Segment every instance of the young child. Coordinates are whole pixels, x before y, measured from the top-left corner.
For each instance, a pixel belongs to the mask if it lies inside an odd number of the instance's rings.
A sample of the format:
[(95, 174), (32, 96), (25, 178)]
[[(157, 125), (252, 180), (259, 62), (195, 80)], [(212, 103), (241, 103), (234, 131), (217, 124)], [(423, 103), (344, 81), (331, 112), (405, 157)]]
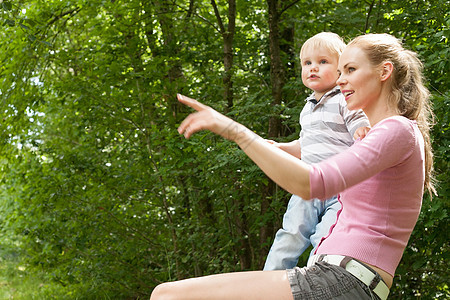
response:
[[(347, 109), (345, 100), (336, 84), (338, 77), (337, 69), (339, 57), (346, 45), (336, 33), (324, 32), (316, 35), (307, 40), (303, 45), (300, 52), (300, 57), (302, 69), (302, 83), (314, 92), (309, 96), (300, 116), (301, 133), (299, 139), (288, 143), (279, 143), (268, 141), (277, 147), (309, 164), (317, 163), (346, 149), (354, 143), (353, 137), (363, 137), (369, 125), (367, 118), (361, 110), (351, 111)], [(300, 255), (312, 244), (314, 252), (322, 237), (328, 234), (331, 225), (335, 223), (337, 213), (341, 206), (336, 195), (324, 202), (317, 199), (306, 201), (293, 194), (284, 215), (282, 228), (278, 230), (264, 266), (264, 270), (281, 270), (294, 268), (297, 264)]]

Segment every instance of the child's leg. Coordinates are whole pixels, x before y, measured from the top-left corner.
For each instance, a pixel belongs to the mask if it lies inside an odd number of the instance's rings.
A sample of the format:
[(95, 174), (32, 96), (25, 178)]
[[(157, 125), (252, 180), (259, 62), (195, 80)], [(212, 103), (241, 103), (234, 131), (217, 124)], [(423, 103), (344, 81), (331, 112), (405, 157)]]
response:
[(315, 201), (321, 201), (316, 203), (315, 207), (318, 207), (319, 213), (319, 222), (316, 226), (314, 233), (310, 236), (310, 240), (313, 247), (311, 254), (312, 255), (315, 251), (322, 238), (322, 237), (326, 237), (329, 233), (330, 227), (336, 223), (337, 216), (337, 212), (341, 209), (341, 205), (337, 198), (337, 196), (333, 196), (333, 197), (324, 201), (314, 200)]
[(320, 209), (314, 201), (306, 201), (296, 195), (292, 195), (288, 205), (286, 213), (284, 215), (282, 228), (277, 231), (276, 236), (265, 263), (264, 270), (277, 270), (292, 269), (297, 265), (299, 256), (303, 253), (310, 244), (310, 237), (314, 232), (316, 226), (319, 220)]
[(245, 300), (254, 299), (287, 299), (292, 300), (293, 298), (290, 285), (286, 271), (274, 271), (270, 272), (258, 271), (241, 272), (221, 274), (189, 279), (173, 282), (164, 283), (155, 288), (151, 296), (150, 300), (162, 299), (166, 300), (175, 299), (181, 300), (186, 299), (205, 299), (209, 300), (214, 299), (241, 299)]

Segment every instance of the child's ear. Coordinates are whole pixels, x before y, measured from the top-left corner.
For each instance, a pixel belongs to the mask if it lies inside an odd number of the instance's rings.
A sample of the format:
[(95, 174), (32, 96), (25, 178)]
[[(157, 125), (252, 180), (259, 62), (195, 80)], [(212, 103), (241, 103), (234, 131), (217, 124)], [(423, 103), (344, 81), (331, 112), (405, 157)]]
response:
[(389, 61), (387, 61), (382, 64), (381, 81), (385, 81), (390, 78), (391, 75), (393, 71), (393, 63)]

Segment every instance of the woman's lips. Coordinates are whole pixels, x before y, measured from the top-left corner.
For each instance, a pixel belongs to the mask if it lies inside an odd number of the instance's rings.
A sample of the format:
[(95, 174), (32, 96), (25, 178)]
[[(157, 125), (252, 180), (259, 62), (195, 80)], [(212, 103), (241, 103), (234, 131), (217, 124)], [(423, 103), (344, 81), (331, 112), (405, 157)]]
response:
[(349, 90), (345, 90), (343, 91), (342, 92), (343, 96), (344, 95), (346, 101), (352, 94), (353, 96), (354, 91)]

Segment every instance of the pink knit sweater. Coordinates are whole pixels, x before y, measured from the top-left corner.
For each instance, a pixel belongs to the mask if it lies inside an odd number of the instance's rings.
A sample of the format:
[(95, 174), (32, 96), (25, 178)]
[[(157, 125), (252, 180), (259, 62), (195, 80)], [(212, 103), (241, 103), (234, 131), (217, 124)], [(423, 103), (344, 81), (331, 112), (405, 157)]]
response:
[(380, 268), (393, 275), (399, 263), (409, 238), (418, 218), (422, 201), (424, 181), (424, 143), (423, 138), (415, 122), (403, 117), (391, 117), (381, 121), (374, 126), (363, 140), (357, 142), (347, 150), (320, 163), (313, 165), (310, 172), (311, 197), (324, 199), (341, 192), (339, 199), (343, 208), (339, 211), (336, 224), (331, 227), (329, 235), (323, 239), (315, 254), (335, 254), (349, 256)]

